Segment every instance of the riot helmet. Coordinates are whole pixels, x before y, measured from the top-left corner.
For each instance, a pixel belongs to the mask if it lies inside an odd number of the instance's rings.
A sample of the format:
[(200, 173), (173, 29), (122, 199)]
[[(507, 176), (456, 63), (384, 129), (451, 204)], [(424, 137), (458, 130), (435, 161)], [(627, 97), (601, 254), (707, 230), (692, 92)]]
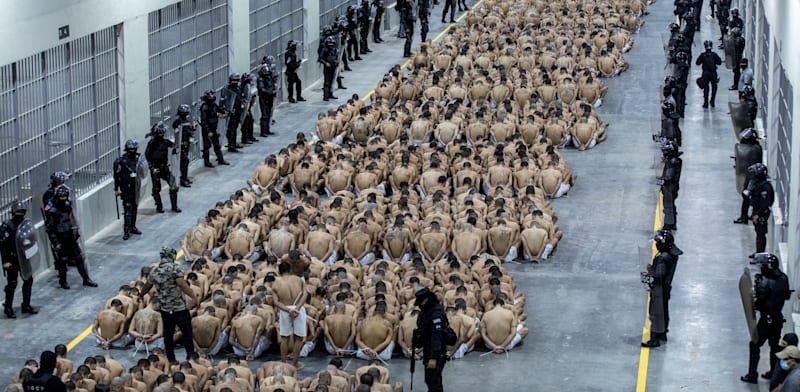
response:
[(747, 168), (747, 172), (753, 179), (758, 180), (764, 180), (768, 177), (768, 172), (767, 168), (764, 164), (759, 162), (752, 165)]
[(165, 125), (160, 122), (152, 126), (151, 133), (156, 137), (163, 137), (166, 133), (167, 129)]
[(289, 40), (287, 44), (287, 49), (293, 51), (297, 49), (297, 41), (293, 40)]
[(669, 100), (664, 100), (661, 105), (663, 114), (670, 114), (674, 112), (675, 112), (675, 105)]
[(773, 254), (765, 252), (760, 253), (756, 253), (754, 256), (754, 263), (760, 265), (762, 269), (766, 268), (773, 271), (780, 270), (780, 261), (777, 256)]
[(241, 78), (241, 75), (237, 73), (233, 73), (229, 75), (229, 83), (232, 84), (238, 84)]
[(688, 59), (688, 55), (686, 52), (680, 51), (682, 52), (678, 52), (676, 56), (677, 60), (681, 62), (686, 62)]
[(683, 43), (685, 41), (685, 37), (684, 34), (680, 33), (679, 32), (676, 36), (676, 41), (680, 43)]
[(66, 173), (62, 171), (57, 171), (53, 173), (52, 173), (50, 177), (51, 183), (54, 187), (64, 184), (67, 178), (68, 177)]
[(705, 40), (704, 43), (704, 47), (706, 51), (710, 51), (713, 47), (713, 42), (710, 40)]
[(184, 117), (189, 115), (191, 110), (190, 106), (187, 104), (180, 104), (177, 110), (177, 115), (181, 117)]
[(54, 198), (56, 202), (60, 202), (62, 203), (68, 201), (70, 196), (70, 189), (65, 185), (60, 185), (60, 186), (56, 188), (54, 194)]
[(667, 85), (672, 85), (676, 82), (676, 78), (672, 75), (666, 75), (664, 79), (664, 84)]
[(269, 66), (267, 64), (263, 64), (259, 67), (258, 71), (260, 75), (265, 76), (269, 75), (271, 74), (271, 70)]
[(735, 17), (738, 17), (739, 15), (739, 13), (738, 8), (734, 7), (730, 9), (730, 14)]
[(214, 90), (207, 90), (203, 96), (202, 99), (207, 102), (213, 102), (216, 100), (216, 96)]
[(666, 231), (658, 231), (654, 237), (654, 240), (656, 248), (659, 252), (666, 252), (670, 250), (671, 245), (668, 238), (665, 234)]
[(325, 41), (326, 46), (330, 48), (334, 47), (336, 43), (335, 39), (332, 37), (328, 37)]
[(669, 28), (670, 32), (675, 32), (679, 31), (679, 26), (678, 24), (673, 22), (674, 23), (670, 23)]
[(329, 25), (325, 25), (327, 26), (323, 26), (322, 31), (322, 35), (325, 37), (329, 36), (333, 34), (333, 30), (331, 26)]
[(17, 201), (14, 205), (11, 211), (13, 215), (14, 214), (16, 215), (21, 212), (21, 216), (25, 214), (28, 208), (26, 203), (22, 201)]
[(133, 139), (128, 139), (125, 144), (125, 151), (130, 154), (134, 155), (136, 154), (139, 147), (139, 144), (137, 140)]
[(758, 134), (756, 130), (752, 128), (745, 128), (740, 132), (739, 136), (741, 144), (758, 144)]
[(679, 151), (678, 146), (674, 143), (670, 141), (666, 141), (662, 144), (661, 149), (663, 156), (668, 158), (677, 156)]
[(733, 27), (735, 28), (731, 29), (731, 33), (735, 36), (737, 36), (741, 35), (741, 28), (737, 27)]
[(746, 85), (742, 90), (742, 95), (745, 97), (754, 96), (754, 89), (752, 86)]

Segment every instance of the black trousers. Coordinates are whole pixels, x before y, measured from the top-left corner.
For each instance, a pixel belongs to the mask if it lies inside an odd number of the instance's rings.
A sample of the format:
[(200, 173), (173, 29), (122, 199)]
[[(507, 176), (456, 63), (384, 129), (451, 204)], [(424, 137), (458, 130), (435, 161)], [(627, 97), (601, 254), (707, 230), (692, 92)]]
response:
[[(718, 87), (718, 81), (716, 75), (715, 76), (707, 78), (704, 77), (701, 83), (703, 89), (704, 105), (710, 102), (713, 106), (714, 105)], [(709, 90), (711, 90), (711, 94), (709, 98)]]
[(236, 139), (237, 129), (240, 122), (241, 112), (234, 112), (229, 114), (226, 131), (227, 146), (230, 150), (230, 148), (235, 148), (236, 144)]
[(350, 60), (354, 60), (356, 58), (360, 58), (359, 53), (359, 48), (357, 35), (355, 31), (351, 31), (353, 32), (348, 32), (347, 36), (346, 45), (346, 51), (348, 56)]
[(54, 261), (54, 265), (58, 273), (59, 283), (67, 283), (66, 275), (68, 264), (73, 263), (77, 266), (78, 271), (84, 282), (91, 280), (88, 273), (85, 263), (85, 259), (79, 244), (71, 235), (69, 236), (61, 237), (57, 240), (61, 244), (61, 249), (56, 251), (57, 259)]
[(365, 23), (367, 24), (362, 24), (360, 27), (360, 50), (362, 54), (366, 54), (368, 49), (369, 23)]
[(739, 82), (741, 74), (741, 69), (738, 65), (739, 64), (741, 60), (741, 56), (740, 55), (739, 60), (734, 60), (734, 64), (737, 64), (733, 68), (733, 82), (732, 86), (737, 88), (738, 89)]
[[(16, 288), (18, 284), (19, 274), (20, 271), (16, 265), (12, 265), (12, 267), (6, 270), (6, 277), (7, 283), (4, 290), (5, 292), (5, 301), (4, 305), (9, 308), (13, 307), (13, 302)], [(23, 297), (22, 306), (30, 306), (31, 294), (32, 291), (33, 277), (31, 277), (27, 280), (23, 279), (22, 292)]]
[(180, 174), (180, 180), (184, 181), (188, 179), (188, 175), (189, 157), (190, 144), (188, 140), (186, 140), (181, 142), (180, 151), (180, 168), (179, 166)]
[(442, 377), (443, 369), (446, 363), (446, 359), (442, 358), (437, 361), (437, 365), (435, 369), (431, 369), (427, 367), (427, 360), (423, 360), (424, 371), (425, 369), (424, 376), (426, 385), (428, 388), (428, 392), (444, 392)]
[(136, 228), (136, 220), (138, 212), (138, 205), (135, 200), (135, 197), (126, 196), (122, 198), (124, 221), (124, 233), (129, 233), (132, 229)]
[(455, 2), (455, 0), (445, 0), (443, 13), (442, 17), (442, 21), (445, 22), (446, 20), (446, 16), (449, 9), (450, 15), (450, 21), (454, 21), (455, 11), (456, 7)]
[(177, 204), (177, 199), (178, 185), (174, 176), (169, 169), (169, 165), (165, 165), (161, 166), (155, 166), (158, 170), (158, 174), (154, 174), (151, 169), (152, 193), (157, 210), (162, 210), (163, 208), (162, 200), (160, 195), (161, 187), (161, 182), (162, 180), (168, 183), (170, 190), (170, 198), (174, 208)]
[(661, 190), (663, 197), (663, 209), (664, 217), (663, 222), (665, 226), (676, 226), (676, 217), (677, 213), (676, 210), (675, 201), (677, 197), (677, 193), (672, 186), (664, 185), (666, 186), (662, 186)]
[(175, 356), (174, 351), (175, 347), (174, 336), (176, 325), (182, 333), (182, 344), (187, 354), (187, 358), (190, 353), (195, 352), (193, 340), (191, 321), (191, 316), (188, 310), (184, 310), (175, 312), (168, 312), (160, 311), (162, 319), (164, 341), (166, 356), (169, 361), (175, 361)]
[(404, 56), (411, 56), (412, 52), (411, 51), (413, 36), (414, 25), (412, 21), (406, 21), (404, 24), (405, 39), (404, 50)]
[(261, 136), (265, 136), (266, 132), (270, 132), (271, 119), (274, 102), (274, 94), (270, 94), (268, 95), (259, 95), (259, 107), (261, 112), (260, 123), (260, 130)]
[(378, 43), (381, 39), (380, 35), (382, 26), (381, 27), (382, 19), (383, 18), (376, 18), (373, 22), (372, 32), (373, 40), (374, 42)]
[(295, 92), (298, 99), (302, 97), (301, 92), (302, 88), (301, 87), (301, 81), (299, 77), (296, 72), (286, 72), (287, 81), (288, 87), (287, 86), (288, 94), (288, 99), (291, 100), (293, 99), (293, 86)]
[(242, 144), (248, 143), (254, 139), (254, 119), (249, 109), (244, 117), (241, 128), (241, 138)]
[(425, 13), (420, 13), (419, 17), (421, 28), (421, 41), (423, 42), (427, 40), (427, 35), (429, 31), (429, 14)]
[[(215, 154), (218, 162), (224, 161), (223, 154), (221, 148), (219, 139), (220, 135), (216, 132), (216, 128), (212, 129), (205, 129), (202, 131), (203, 139), (203, 148), (202, 152), (204, 161), (209, 163), (210, 157), (210, 150), (213, 148)], [(210, 132), (213, 136), (208, 136)]]
[(756, 235), (756, 253), (760, 253), (765, 251), (767, 242), (766, 235), (768, 231), (768, 223), (769, 213), (767, 213), (766, 216), (759, 216), (758, 222), (754, 224), (755, 233)]
[(466, 0), (457, 0), (460, 9), (464, 8), (462, 9), (465, 11), (469, 9), (469, 8), (466, 3)]
[(323, 73), (324, 78), (323, 89), (323, 98), (330, 98), (332, 95), (332, 85), (335, 77), (336, 69), (335, 64), (330, 66), (324, 66)]
[(779, 344), (781, 336), (783, 322), (781, 316), (771, 318), (767, 316), (762, 316), (758, 321), (757, 325), (758, 341), (749, 343), (749, 358), (748, 375), (757, 376), (757, 368), (760, 357), (760, 349), (765, 342), (769, 341), (770, 351), (770, 369), (773, 369), (777, 360), (775, 354), (781, 351)]

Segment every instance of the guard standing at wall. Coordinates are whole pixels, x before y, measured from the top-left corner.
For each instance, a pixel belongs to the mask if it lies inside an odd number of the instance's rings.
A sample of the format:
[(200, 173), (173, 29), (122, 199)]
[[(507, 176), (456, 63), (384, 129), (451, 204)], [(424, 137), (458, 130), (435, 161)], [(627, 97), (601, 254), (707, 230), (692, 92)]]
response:
[(758, 377), (757, 368), (760, 356), (760, 350), (765, 342), (769, 342), (770, 350), (770, 376), (777, 361), (775, 354), (782, 350), (779, 344), (784, 320), (782, 312), (784, 304), (791, 296), (788, 278), (780, 269), (780, 261), (775, 255), (768, 253), (759, 253), (755, 255), (754, 262), (760, 266), (761, 272), (755, 276), (754, 292), (755, 296), (754, 308), (761, 314), (756, 325), (757, 340), (749, 342), (749, 356), (748, 373), (740, 378), (744, 382), (756, 384)]
[[(301, 85), (301, 81), (297, 73), (301, 63), (296, 52), (297, 46), (297, 42), (293, 40), (290, 40), (287, 45), (287, 49), (284, 55), (285, 70), (285, 74), (287, 78), (288, 101), (291, 103), (307, 101), (301, 95), (302, 88)], [(297, 98), (296, 102), (293, 96), (293, 87), (296, 94)]]
[(370, 5), (368, 0), (362, 0), (360, 7), (358, 9), (358, 17), (360, 37), (360, 54), (366, 54), (372, 52), (368, 47), (368, 43), (369, 31), (371, 19), (371, 12)]
[(257, 89), (254, 85), (254, 81), (256, 77), (245, 72), (240, 83), (240, 91), (242, 104), (241, 121), (241, 141), (242, 145), (252, 144), (258, 141), (254, 136), (254, 118), (252, 114), (252, 107), (254, 104), (257, 93)]
[(455, 23), (455, 18), (454, 20), (456, 6), (455, 3), (456, 0), (445, 0), (441, 22), (446, 24), (446, 17), (449, 9), (450, 15), (450, 19), (449, 23)]
[[(17, 318), (13, 308), (14, 294), (20, 277), (23, 281), (22, 288), (22, 299), (21, 313), (38, 314), (38, 311), (30, 305), (33, 281), (32, 268), (30, 260), (31, 256), (20, 252), (20, 247), (26, 240), (35, 245), (35, 228), (30, 220), (26, 219), (27, 205), (21, 202), (17, 202), (12, 209), (12, 217), (0, 225), (0, 253), (4, 273), (6, 277), (4, 313), (9, 318)], [(33, 238), (25, 238), (33, 234)]]
[(270, 129), (272, 111), (274, 103), (274, 98), (276, 93), (277, 87), (273, 76), (273, 72), (269, 65), (263, 64), (259, 67), (257, 84), (259, 104), (261, 113), (260, 122), (260, 137), (266, 137), (273, 134)]
[(680, 178), (682, 166), (681, 153), (675, 143), (669, 141), (665, 141), (661, 148), (664, 161), (664, 165), (662, 175), (659, 179), (663, 198), (664, 224), (662, 230), (676, 230), (676, 221), (677, 215), (675, 203), (678, 196)]
[(738, 90), (740, 75), (741, 77), (741, 70), (740, 65), (742, 61), (743, 57), (743, 53), (745, 48), (746, 42), (744, 38), (739, 27), (735, 27), (730, 31), (733, 36), (734, 49), (733, 74), (733, 84), (729, 88), (729, 90)]
[(425, 381), (429, 392), (443, 392), (442, 374), (446, 361), (446, 348), (444, 336), (447, 319), (442, 306), (434, 293), (427, 288), (423, 288), (415, 293), (415, 306), (420, 307), (420, 314), (418, 315), (416, 328), (413, 334), (413, 346), (423, 348), (423, 363), (425, 367)]
[(334, 37), (327, 37), (319, 58), (319, 62), (323, 64), (323, 74), (324, 78), (323, 87), (323, 100), (328, 101), (331, 99), (339, 99), (332, 95), (332, 86), (338, 64), (338, 54), (336, 48), (336, 42)]
[(671, 287), (671, 278), (674, 273), (675, 267), (677, 261), (674, 256), (670, 253), (670, 244), (663, 232), (658, 232), (654, 238), (655, 245), (658, 252), (653, 259), (652, 264), (647, 265), (647, 274), (650, 279), (649, 290), (650, 292), (648, 310), (649, 317), (651, 321), (650, 336), (650, 340), (646, 342), (641, 343), (641, 347), (657, 347), (661, 345), (661, 341), (667, 341), (667, 318), (668, 300), (667, 287)]
[[(717, 12), (716, 14), (720, 31), (720, 36), (719, 40), (724, 42), (724, 37), (728, 31), (728, 21), (730, 14), (730, 10), (731, 0), (717, 0)], [(720, 48), (722, 48), (724, 44), (720, 44)]]
[(78, 271), (83, 280), (83, 286), (94, 287), (99, 286), (89, 276), (85, 262), (85, 257), (82, 252), (79, 242), (80, 234), (78, 224), (70, 198), (70, 189), (65, 185), (61, 185), (55, 190), (53, 199), (48, 204), (46, 211), (46, 231), (57, 256), (55, 263), (55, 267), (58, 272), (59, 284), (62, 289), (70, 289), (66, 276), (68, 263), (74, 263), (77, 267)]
[(345, 17), (347, 22), (345, 28), (347, 37), (346, 44), (347, 53), (350, 61), (359, 61), (363, 59), (359, 56), (360, 52), (358, 40), (358, 29), (357, 12), (358, 6), (352, 5), (347, 8)]
[[(697, 79), (697, 84), (703, 91), (704, 100), (702, 108), (708, 108), (709, 102), (711, 107), (715, 107), (715, 99), (717, 91), (719, 79), (717, 72), (717, 67), (722, 64), (722, 60), (716, 53), (712, 51), (712, 43), (709, 39), (704, 42), (705, 51), (699, 55), (696, 61), (696, 65), (702, 66), (702, 73), (701, 77)], [(709, 98), (709, 86), (711, 90), (711, 95)]]
[(220, 136), (218, 132), (218, 124), (220, 115), (224, 115), (225, 111), (216, 104), (216, 96), (213, 90), (208, 90), (201, 98), (203, 102), (200, 108), (200, 124), (203, 141), (203, 148), (202, 152), (204, 161), (204, 166), (210, 168), (214, 167), (210, 160), (210, 151), (213, 146), (218, 165), (230, 165), (224, 159), (220, 144)]
[(418, 17), (420, 22), (421, 42), (427, 41), (427, 35), (429, 31), (429, 18), (431, 11), (431, 7), (430, 0), (418, 0)]
[(414, 21), (415, 23), (413, 5), (410, 0), (398, 0), (396, 4), (396, 9), (400, 15), (401, 23), (404, 29), (405, 41), (403, 57), (411, 57), (412, 55), (411, 48), (413, 39)]
[(113, 164), (114, 188), (115, 196), (122, 198), (124, 219), (123, 230), (123, 240), (128, 240), (131, 234), (141, 235), (142, 233), (136, 226), (136, 221), (138, 210), (138, 201), (140, 181), (139, 176), (140, 172), (139, 167), (140, 155), (138, 152), (139, 143), (133, 139), (128, 139), (125, 144), (125, 154), (115, 160)]
[(735, 166), (737, 174), (737, 185), (740, 189), (742, 200), (739, 217), (732, 222), (736, 224), (747, 224), (749, 221), (748, 215), (750, 204), (749, 189), (751, 180), (748, 170), (752, 165), (762, 162), (763, 158), (763, 151), (761, 146), (758, 141), (758, 135), (755, 129), (751, 128), (746, 128), (740, 132), (739, 142), (735, 148)]
[(748, 167), (748, 173), (751, 182), (748, 189), (752, 211), (751, 219), (755, 226), (756, 240), (756, 252), (748, 256), (753, 259), (756, 254), (764, 252), (766, 247), (766, 235), (768, 231), (768, 222), (771, 211), (771, 207), (774, 202), (774, 190), (768, 178), (767, 167), (761, 163), (756, 163)]
[(177, 119), (173, 121), (172, 126), (174, 134), (174, 142), (175, 146), (180, 148), (180, 165), (179, 169), (180, 173), (180, 186), (187, 187), (191, 187), (192, 182), (188, 177), (189, 156), (190, 144), (195, 132), (193, 121), (190, 117), (190, 113), (191, 109), (189, 105), (185, 104), (181, 104), (178, 108), (177, 113)]
[(372, 34), (374, 43), (380, 43), (384, 42), (380, 36), (382, 28), (382, 18), (385, 11), (385, 7), (382, 0), (373, 0), (371, 6), (374, 19), (373, 22)]
[(182, 344), (186, 352), (187, 357), (196, 350), (194, 348), (191, 321), (191, 315), (184, 298), (184, 294), (190, 297), (195, 305), (199, 303), (197, 296), (184, 279), (183, 272), (179, 264), (175, 262), (176, 253), (175, 249), (162, 247), (160, 253), (160, 260), (158, 265), (152, 269), (147, 278), (147, 282), (139, 293), (142, 298), (151, 288), (155, 287), (160, 303), (160, 310), (162, 322), (165, 351), (168, 361), (172, 362), (176, 360), (174, 351), (175, 347), (174, 336), (176, 326), (180, 329), (182, 336)]
[(145, 151), (145, 156), (150, 168), (152, 183), (152, 194), (155, 204), (157, 213), (164, 213), (163, 206), (160, 194), (162, 180), (168, 183), (170, 188), (169, 194), (171, 203), (171, 208), (173, 212), (180, 213), (177, 203), (177, 197), (179, 188), (169, 166), (169, 156), (171, 149), (174, 154), (174, 143), (164, 137), (167, 128), (161, 122), (153, 126), (151, 133), (151, 140), (149, 141)]
[(242, 75), (236, 73), (229, 74), (229, 84), (220, 91), (220, 106), (225, 112), (225, 116), (227, 119), (226, 132), (227, 146), (228, 152), (237, 153), (242, 146), (236, 143), (237, 128), (241, 119), (241, 105), (240, 88), (239, 83)]

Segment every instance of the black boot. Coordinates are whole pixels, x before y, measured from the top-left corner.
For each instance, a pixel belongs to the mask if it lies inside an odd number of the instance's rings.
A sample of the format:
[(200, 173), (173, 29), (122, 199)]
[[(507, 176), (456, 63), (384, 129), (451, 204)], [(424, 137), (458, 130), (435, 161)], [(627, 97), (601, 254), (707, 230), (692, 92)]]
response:
[(214, 166), (210, 160), (208, 159), (207, 158), (204, 162), (204, 166), (208, 168), (213, 168)]
[(229, 162), (228, 162), (224, 160), (219, 160), (217, 161), (218, 165), (230, 165)]
[(185, 187), (190, 188), (191, 186), (190, 182), (185, 178), (181, 178), (180, 181), (180, 185), (181, 187)]
[(130, 232), (127, 230), (125, 230), (122, 238), (124, 239), (122, 240), (128, 240), (130, 237)]
[(67, 290), (71, 288), (70, 287), (67, 281), (66, 276), (66, 267), (64, 267), (64, 269), (58, 271), (59, 280), (59, 284), (60, 288)]
[(163, 207), (162, 200), (160, 196), (160, 194), (153, 194), (154, 201), (156, 208), (156, 212), (158, 213), (162, 213), (164, 212)]
[(16, 318), (16, 315), (13, 309), (14, 308), (7, 304), (4, 304), (4, 311), (3, 311), (7, 318), (13, 319)]
[(177, 195), (178, 197), (177, 191), (172, 191), (170, 192), (171, 210), (174, 212), (179, 213), (183, 211), (178, 207), (177, 200)]
[(124, 229), (123, 240), (128, 240), (130, 237), (130, 233), (132, 224), (130, 215), (127, 214), (127, 211), (124, 217), (124, 223), (123, 225)]
[(31, 304), (23, 304), (21, 308), (21, 312), (23, 313), (32, 314), (38, 314), (38, 310), (30, 305)]
[(347, 89), (342, 83), (343, 78), (342, 77), (338, 77), (337, 80), (338, 89)]
[(132, 234), (137, 235), (141, 235), (142, 233), (138, 228), (134, 227), (130, 230), (131, 235)]
[(733, 221), (734, 224), (747, 224), (749, 220), (747, 217), (740, 217)]

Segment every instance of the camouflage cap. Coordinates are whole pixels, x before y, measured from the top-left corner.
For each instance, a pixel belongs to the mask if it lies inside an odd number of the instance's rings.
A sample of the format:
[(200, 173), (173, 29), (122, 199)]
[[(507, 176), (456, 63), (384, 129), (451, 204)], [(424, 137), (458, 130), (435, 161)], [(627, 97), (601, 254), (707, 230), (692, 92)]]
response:
[(176, 257), (177, 253), (175, 249), (170, 247), (161, 247), (160, 252), (160, 257), (163, 259), (167, 259), (174, 260)]

